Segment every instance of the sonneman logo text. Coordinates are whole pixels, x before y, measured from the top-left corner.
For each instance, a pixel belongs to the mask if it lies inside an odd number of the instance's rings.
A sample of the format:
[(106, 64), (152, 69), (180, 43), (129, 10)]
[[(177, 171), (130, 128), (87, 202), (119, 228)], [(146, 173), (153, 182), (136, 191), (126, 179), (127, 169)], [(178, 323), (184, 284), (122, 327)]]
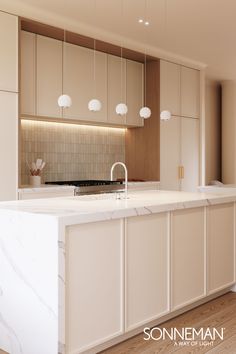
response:
[(218, 330), (215, 328), (202, 328), (196, 329), (191, 327), (187, 327), (179, 329), (175, 328), (168, 328), (170, 329), (156, 327), (152, 328), (146, 327), (144, 329), (144, 335), (145, 333), (144, 339), (146, 341), (151, 339), (156, 341), (161, 340), (169, 339), (175, 341), (181, 340), (186, 341), (190, 341), (199, 340), (203, 341), (207, 340), (211, 341), (217, 339), (224, 340), (224, 333), (225, 327)]

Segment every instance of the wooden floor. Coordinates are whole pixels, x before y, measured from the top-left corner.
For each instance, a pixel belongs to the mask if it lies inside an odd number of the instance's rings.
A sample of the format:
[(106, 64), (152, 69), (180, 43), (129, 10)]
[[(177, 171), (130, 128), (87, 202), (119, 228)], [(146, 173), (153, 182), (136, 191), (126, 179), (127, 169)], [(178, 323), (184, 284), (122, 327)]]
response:
[[(219, 331), (220, 328), (225, 328), (224, 335), (224, 342), (218, 339), (214, 342), (214, 346), (208, 347), (202, 347), (199, 345), (193, 348), (189, 347), (176, 347), (171, 340), (159, 341), (155, 341), (151, 340), (147, 341), (143, 341), (143, 334), (134, 337), (120, 344), (99, 353), (102, 354), (155, 354), (160, 353), (167, 354), (171, 353), (186, 354), (199, 353), (222, 354), (236, 354), (236, 293), (229, 293), (209, 302), (183, 314), (158, 326), (168, 328), (175, 327), (180, 329), (181, 327), (208, 328), (216, 327)], [(8, 354), (3, 351), (0, 348), (0, 354)]]
[(162, 353), (166, 354), (173, 353), (183, 354), (199, 353), (222, 354), (236, 354), (236, 293), (229, 293), (209, 302), (183, 314), (158, 326), (168, 328), (175, 327), (179, 329), (185, 327), (204, 328), (208, 327), (210, 328), (215, 327), (219, 330), (221, 328), (225, 328), (224, 335), (224, 342), (219, 339), (215, 340), (213, 346), (203, 347), (199, 344), (195, 347), (180, 347), (174, 346), (174, 342), (170, 340), (160, 341), (151, 340), (147, 341), (142, 340), (145, 335), (141, 334), (130, 339), (100, 353), (101, 354), (153, 354)]

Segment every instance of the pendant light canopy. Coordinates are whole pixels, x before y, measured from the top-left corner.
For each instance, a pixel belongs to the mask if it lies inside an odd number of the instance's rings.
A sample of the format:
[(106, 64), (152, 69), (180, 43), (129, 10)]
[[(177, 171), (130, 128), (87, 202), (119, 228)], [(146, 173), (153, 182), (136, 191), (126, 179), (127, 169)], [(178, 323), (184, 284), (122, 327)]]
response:
[(160, 119), (164, 121), (170, 120), (171, 118), (171, 112), (167, 110), (163, 110), (160, 114)]
[[(102, 108), (102, 104), (100, 100), (96, 98), (94, 98), (90, 100), (88, 104), (88, 109), (93, 112), (97, 112), (101, 110)], [(96, 96), (96, 41), (94, 38), (94, 47), (93, 64), (94, 86), (94, 96)]]
[(122, 116), (127, 114), (128, 110), (128, 108), (126, 104), (124, 103), (119, 103), (116, 107), (116, 114), (117, 114)]
[[(62, 95), (60, 95), (58, 99), (58, 103), (59, 107), (64, 108), (69, 108), (72, 104), (72, 100), (70, 96), (66, 94), (63, 93), (64, 89), (64, 85), (63, 74), (62, 75)], [(62, 51), (62, 69), (64, 68), (65, 64), (65, 35), (66, 33), (64, 28), (64, 35)], [(64, 70), (63, 71), (64, 73)]]

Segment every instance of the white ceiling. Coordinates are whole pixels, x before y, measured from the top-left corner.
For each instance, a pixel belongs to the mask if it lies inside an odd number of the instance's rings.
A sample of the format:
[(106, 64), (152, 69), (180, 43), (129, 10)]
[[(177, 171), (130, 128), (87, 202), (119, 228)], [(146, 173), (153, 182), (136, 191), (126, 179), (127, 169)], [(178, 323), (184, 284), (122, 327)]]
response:
[[(236, 9), (236, 0), (146, 0), (147, 8), (147, 18), (150, 22), (150, 27), (138, 24), (138, 18), (145, 17), (145, 0), (18, 0), (0, 0), (0, 7), (9, 11), (21, 11), (20, 15), (30, 16), (37, 19), (41, 16), (36, 16), (36, 9), (42, 14), (48, 14), (46, 23), (50, 21), (56, 23), (53, 19), (56, 17), (66, 24), (71, 23), (80, 25), (85, 35), (86, 27), (90, 36), (92, 27), (98, 38), (102, 38), (101, 33), (105, 33), (109, 36), (124, 37), (123, 44), (125, 46), (132, 41), (146, 47), (148, 52), (157, 48), (188, 58), (194, 61), (207, 64), (207, 75), (218, 80), (229, 79), (236, 79), (236, 23), (235, 19)], [(30, 8), (30, 13), (26, 8)]]

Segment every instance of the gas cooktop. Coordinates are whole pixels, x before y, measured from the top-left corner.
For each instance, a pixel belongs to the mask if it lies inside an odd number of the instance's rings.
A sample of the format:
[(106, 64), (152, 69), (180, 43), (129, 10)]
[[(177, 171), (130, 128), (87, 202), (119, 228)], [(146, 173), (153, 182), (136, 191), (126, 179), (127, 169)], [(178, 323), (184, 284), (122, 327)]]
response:
[(61, 181), (45, 182), (45, 184), (60, 185), (66, 185), (75, 186), (75, 195), (88, 194), (104, 193), (108, 192), (112, 192), (120, 190), (123, 190), (124, 186), (122, 182), (122, 181), (100, 180), (78, 180), (74, 181)]

